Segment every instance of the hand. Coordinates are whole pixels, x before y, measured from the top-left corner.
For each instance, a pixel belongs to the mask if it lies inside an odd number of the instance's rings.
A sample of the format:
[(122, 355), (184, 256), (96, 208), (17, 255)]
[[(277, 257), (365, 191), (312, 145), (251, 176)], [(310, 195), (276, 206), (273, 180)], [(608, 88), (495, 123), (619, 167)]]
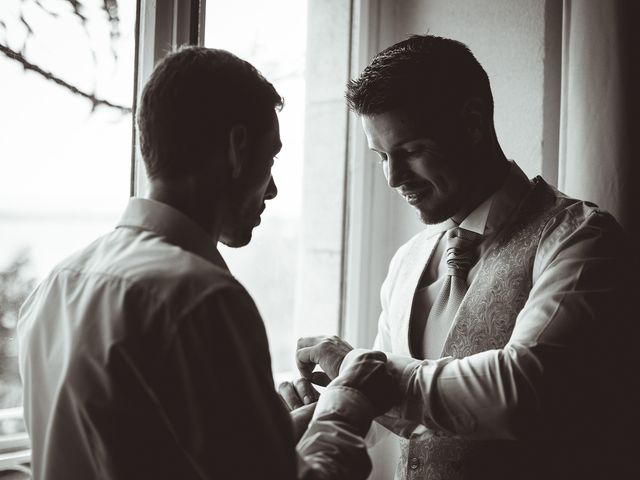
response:
[(294, 438), (296, 444), (300, 439), (308, 427), (314, 413), (315, 409), (317, 405), (317, 401), (312, 403), (304, 406), (290, 412), (292, 422), (294, 431)]
[(313, 403), (317, 401), (320, 395), (320, 393), (314, 388), (309, 380), (304, 378), (299, 378), (291, 382), (285, 381), (280, 384), (278, 388), (278, 392), (289, 411), (292, 411)]
[[(311, 380), (318, 385), (325, 385), (331, 380), (338, 376), (339, 370), (343, 360), (347, 353), (354, 348), (343, 340), (336, 336), (326, 337), (322, 336), (316, 337), (307, 337), (299, 339), (297, 343), (296, 360), (297, 366), (300, 372), (303, 377)], [(323, 374), (313, 373), (315, 365), (319, 365), (325, 373)]]
[(399, 390), (392, 376), (388, 371), (386, 366), (387, 358), (383, 352), (373, 351), (358, 356), (353, 363), (348, 366), (336, 379), (331, 382), (331, 386), (347, 386), (356, 389), (365, 395), (373, 405), (376, 417), (388, 411), (399, 399)]

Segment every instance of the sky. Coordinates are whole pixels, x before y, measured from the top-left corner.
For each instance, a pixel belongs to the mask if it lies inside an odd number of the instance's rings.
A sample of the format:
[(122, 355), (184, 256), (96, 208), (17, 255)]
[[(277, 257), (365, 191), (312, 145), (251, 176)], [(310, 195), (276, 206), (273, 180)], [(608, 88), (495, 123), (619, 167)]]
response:
[[(0, 135), (1, 161), (0, 194), (0, 216), (83, 215), (104, 215), (120, 209), (127, 194), (130, 163), (131, 117), (102, 107), (91, 114), (91, 103), (72, 94), (32, 72), (24, 72), (19, 64), (0, 55)], [(0, 14), (8, 28), (0, 40), (17, 51), (24, 47), (25, 56), (32, 62), (87, 91), (95, 91), (97, 95), (123, 105), (131, 106), (133, 70), (133, 12), (131, 8), (122, 8), (122, 36), (116, 45), (117, 62), (111, 53), (108, 22), (103, 21), (104, 13), (97, 8), (85, 12), (90, 20), (85, 31), (62, 1), (42, 1), (44, 5), (61, 14), (55, 19), (37, 7), (33, 1), (2, 0)], [(25, 42), (26, 29), (19, 21), (20, 5), (24, 5), (24, 16), (35, 31)], [(94, 65), (92, 50), (97, 57)], [(120, 2), (131, 7), (132, 2)]]

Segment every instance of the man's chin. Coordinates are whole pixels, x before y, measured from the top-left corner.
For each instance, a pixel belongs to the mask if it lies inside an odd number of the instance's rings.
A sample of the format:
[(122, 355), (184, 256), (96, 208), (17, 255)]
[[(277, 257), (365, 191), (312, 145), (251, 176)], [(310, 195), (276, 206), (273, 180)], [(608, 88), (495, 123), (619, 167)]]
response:
[(456, 213), (456, 209), (446, 206), (434, 206), (426, 207), (422, 205), (418, 207), (414, 207), (421, 222), (427, 225), (432, 225), (441, 223), (450, 218)]
[(252, 229), (249, 229), (246, 231), (239, 232), (237, 231), (232, 234), (228, 235), (221, 235), (219, 241), (225, 245), (231, 248), (240, 248), (245, 246), (249, 244), (252, 238)]

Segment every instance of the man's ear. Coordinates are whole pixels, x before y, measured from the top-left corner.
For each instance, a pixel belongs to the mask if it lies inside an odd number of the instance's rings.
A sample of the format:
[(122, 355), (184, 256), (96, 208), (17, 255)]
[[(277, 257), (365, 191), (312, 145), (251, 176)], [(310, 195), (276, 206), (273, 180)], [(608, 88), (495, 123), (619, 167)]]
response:
[(478, 97), (470, 97), (463, 105), (461, 115), (464, 125), (474, 146), (480, 143), (484, 137), (484, 133), (486, 130), (487, 116), (488, 114), (485, 101)]
[(246, 160), (248, 147), (248, 134), (245, 126), (238, 124), (230, 128), (228, 155), (232, 179), (237, 179), (241, 173)]

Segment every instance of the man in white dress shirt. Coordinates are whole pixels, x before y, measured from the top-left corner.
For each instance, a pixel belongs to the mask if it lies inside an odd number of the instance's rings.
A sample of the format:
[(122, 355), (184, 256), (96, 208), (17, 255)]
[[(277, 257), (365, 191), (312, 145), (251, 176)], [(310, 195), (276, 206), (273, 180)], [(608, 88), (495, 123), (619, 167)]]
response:
[(381, 351), (357, 360), (355, 365), (334, 381), (320, 400), (290, 417), (274, 389), (267, 340), (262, 320), (249, 294), (231, 274), (217, 249), (218, 240), (235, 248), (248, 244), (266, 203), (278, 193), (270, 170), (281, 145), (276, 111), (283, 105), (277, 91), (250, 64), (225, 51), (190, 46), (160, 61), (145, 87), (138, 116), (142, 152), (150, 184), (149, 198), (132, 198), (117, 228), (59, 264), (25, 301), (18, 325), (21, 375), (23, 379), (25, 421), (31, 438), (33, 477), (38, 480), (138, 479), (365, 479), (371, 467), (363, 439), (373, 419), (392, 405), (385, 391), (394, 387)]
[[(370, 149), (377, 154), (388, 182), (417, 212), (426, 228), (400, 248), (393, 258), (381, 292), (382, 310), (374, 349), (386, 352), (403, 401), (377, 421), (403, 438), (397, 477), (411, 479), (544, 478), (548, 479), (629, 478), (630, 426), (638, 423), (630, 403), (638, 374), (631, 359), (629, 309), (633, 252), (615, 219), (593, 204), (566, 197), (538, 177), (530, 181), (515, 162), (508, 160), (500, 147), (493, 124), (493, 99), (487, 75), (468, 49), (460, 42), (428, 35), (414, 36), (379, 53), (358, 79), (349, 83), (347, 96), (351, 109), (360, 116)], [(301, 338), (297, 354), (301, 374), (310, 379), (314, 364), (347, 366), (362, 353), (338, 338)], [(283, 396), (291, 407), (304, 382), (280, 387)], [(323, 343), (323, 355), (308, 355)]]

